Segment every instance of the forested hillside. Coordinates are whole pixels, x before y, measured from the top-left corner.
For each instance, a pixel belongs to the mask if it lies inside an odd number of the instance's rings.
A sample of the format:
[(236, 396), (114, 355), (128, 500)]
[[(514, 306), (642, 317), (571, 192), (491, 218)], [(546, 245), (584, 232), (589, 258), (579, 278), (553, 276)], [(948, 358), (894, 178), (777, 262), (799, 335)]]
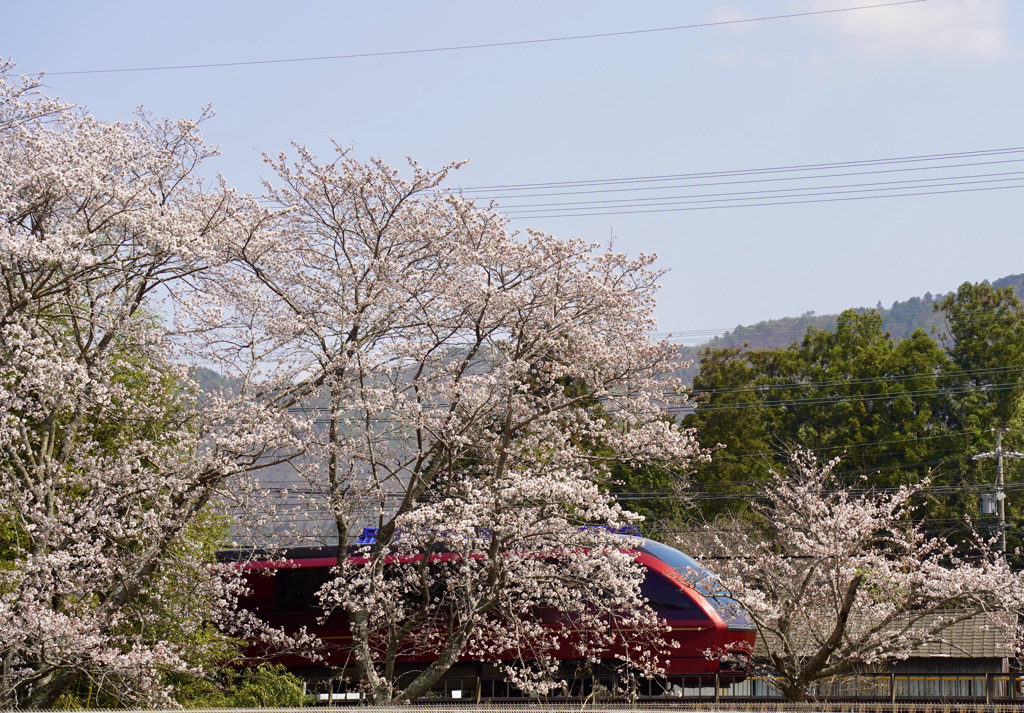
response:
[[(758, 498), (772, 471), (783, 472), (792, 452), (809, 448), (823, 461), (841, 459), (837, 475), (860, 488), (889, 489), (927, 482), (920, 508), (928, 513), (930, 526), (954, 537), (966, 519), (978, 517), (982, 497), (996, 497), (994, 462), (973, 460), (974, 455), (994, 450), (996, 428), (1004, 429), (1002, 444), (1014, 451), (1024, 450), (1024, 305), (1020, 298), (1023, 275), (1013, 275), (990, 283), (964, 283), (954, 292), (897, 302), (889, 309), (852, 309), (828, 318), (811, 317), (763, 323), (716, 340), (700, 350), (693, 381), (692, 405), (682, 422), (697, 429), (701, 443), (713, 451), (710, 461), (696, 465), (690, 479), (697, 508), (684, 515), (708, 518), (746, 516), (751, 498)], [(1023, 544), (1019, 535), (1024, 474), (1019, 460), (1006, 462), (1006, 510), (1010, 551)], [(992, 512), (986, 511), (979, 522), (993, 535), (1000, 534)]]
[[(816, 315), (812, 310), (798, 317), (787, 317), (759, 322), (748, 326), (741, 325), (703, 345), (680, 347), (680, 353), (694, 364), (679, 375), (690, 385), (699, 367), (699, 353), (706, 347), (717, 349), (747, 346), (751, 349), (770, 349), (785, 348), (803, 339), (809, 326), (822, 331), (834, 329), (839, 314)], [(940, 303), (946, 294), (928, 292), (921, 296), (911, 297), (904, 301), (897, 301), (887, 308), (879, 302), (872, 309), (882, 317), (882, 329), (895, 340), (908, 339), (916, 329), (923, 329), (930, 337), (941, 345), (944, 338), (948, 339), (943, 311), (935, 309), (935, 304)], [(1024, 297), (1024, 273), (1005, 276), (989, 283), (995, 289), (1011, 286), (1018, 297)], [(858, 307), (853, 310), (863, 315), (870, 308)]]

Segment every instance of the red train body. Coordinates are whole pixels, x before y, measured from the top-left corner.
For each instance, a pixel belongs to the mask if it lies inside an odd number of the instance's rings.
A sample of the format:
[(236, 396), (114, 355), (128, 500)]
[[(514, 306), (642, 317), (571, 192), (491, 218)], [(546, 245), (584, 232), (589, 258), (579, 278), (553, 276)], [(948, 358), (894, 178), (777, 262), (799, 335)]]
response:
[[(707, 595), (688, 583), (694, 573), (707, 573), (697, 562), (675, 549), (655, 541), (638, 537), (624, 537), (623, 546), (636, 552), (636, 560), (647, 569), (642, 591), (652, 607), (671, 629), (667, 639), (677, 644), (661, 661), (668, 677), (698, 677), (704, 681), (719, 679), (723, 684), (740, 680), (746, 675), (745, 666), (733, 660), (725, 662), (705, 654), (709, 651), (751, 651), (755, 640), (755, 629), (735, 604)], [(349, 641), (351, 637), (346, 616), (338, 611), (323, 621), (315, 593), (330, 576), (330, 569), (337, 563), (333, 548), (303, 548), (287, 551), (287, 561), (258, 561), (246, 564), (250, 593), (240, 604), (267, 622), (286, 631), (296, 631), (302, 626), (325, 642), (322, 666), (337, 669), (352, 665)], [(278, 657), (277, 661), (312, 674), (308, 659), (286, 654)], [(478, 680), (485, 663), (461, 661), (462, 669), (474, 666)], [(413, 668), (430, 660), (424, 657), (405, 662)], [(572, 664), (568, 650), (561, 658)]]

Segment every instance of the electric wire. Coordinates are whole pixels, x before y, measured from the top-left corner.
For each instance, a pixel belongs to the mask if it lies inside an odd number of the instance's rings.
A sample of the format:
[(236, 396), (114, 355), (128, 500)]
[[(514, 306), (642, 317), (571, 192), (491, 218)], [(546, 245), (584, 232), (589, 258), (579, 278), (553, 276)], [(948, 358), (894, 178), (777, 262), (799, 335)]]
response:
[[(1024, 187), (1024, 170), (950, 172), (955, 169), (999, 166), (1024, 162), (1024, 147), (1016, 146), (976, 150), (743, 169), (567, 181), (497, 185), (461, 188), (460, 194), (470, 199), (491, 201), (511, 220), (551, 217), (575, 217), (762, 206), (989, 191)], [(724, 187), (782, 182), (803, 185), (749, 190), (718, 190)], [(881, 180), (881, 175), (915, 174), (903, 179)], [(716, 189), (696, 192), (699, 187)]]
[[(514, 217), (520, 209), (530, 208), (534, 212), (554, 212), (593, 205), (599, 210), (637, 206), (641, 207), (697, 203), (750, 201), (750, 196), (767, 199), (841, 194), (907, 190), (914, 188), (930, 188), (998, 183), (1020, 182), (1024, 171), (1013, 171), (987, 174), (971, 174), (952, 177), (941, 177), (880, 182), (843, 184), (836, 186), (788, 188), (709, 193), (641, 198), (569, 202), (555, 204), (547, 203), (526, 204), (518, 206), (503, 206), (503, 213)], [(926, 181), (932, 182), (927, 185), (905, 186), (909, 183), (921, 184)], [(794, 195), (772, 196), (768, 193), (788, 193)], [(999, 176), (1014, 176), (1011, 178), (991, 178)]]
[(818, 398), (798, 398), (759, 402), (745, 402), (718, 404), (704, 404), (693, 402), (681, 405), (669, 405), (664, 408), (669, 413), (696, 411), (700, 412), (736, 410), (747, 408), (761, 409), (765, 408), (816, 405), (830, 405), (842, 403), (853, 403), (906, 398), (919, 398), (958, 395), (976, 391), (995, 392), (1021, 389), (1022, 385), (1017, 383), (998, 385), (987, 385), (983, 388), (968, 386), (960, 388), (909, 391), (903, 392), (825, 396)]
[[(624, 492), (609, 492), (609, 496), (622, 502), (683, 502), (745, 500), (763, 499), (768, 495), (763, 488), (734, 492), (691, 492), (678, 493), (660, 492), (646, 493)], [(963, 495), (992, 492), (994, 488), (992, 483), (963, 483), (959, 485), (929, 485), (920, 487), (915, 491), (915, 495)], [(276, 502), (277, 514), (292, 521), (320, 522), (320, 519), (308, 517), (311, 503), (304, 501)], [(891, 495), (900, 491), (900, 487), (865, 487), (863, 488), (834, 488), (821, 491), (826, 495), (845, 493), (856, 496), (872, 494), (883, 495)], [(1004, 492), (1012, 493), (1024, 492), (1024, 483), (1006, 483), (1002, 488)], [(330, 494), (326, 489), (306, 489), (300, 494), (305, 497)], [(387, 499), (401, 499), (405, 493), (387, 493)], [(229, 506), (229, 510), (240, 512), (245, 510), (245, 506)], [(303, 511), (281, 512), (280, 508), (304, 509)], [(732, 487), (732, 483), (723, 483), (722, 487)]]
[[(627, 490), (616, 491), (612, 490), (609, 495), (631, 500), (705, 500), (745, 498), (764, 491), (724, 492), (702, 492), (650, 491), (641, 493)], [(888, 472), (907, 470), (944, 464), (949, 458), (933, 459), (924, 461), (908, 462), (876, 467), (832, 471), (832, 475), (840, 480)], [(918, 492), (928, 494), (958, 494), (966, 492), (989, 492), (993, 486), (988, 483), (961, 482), (957, 484), (938, 484), (923, 486)], [(706, 491), (763, 486), (765, 481), (707, 481), (694, 484)], [(328, 494), (328, 489), (311, 487), (307, 481), (297, 479), (287, 489), (289, 495), (311, 496)], [(899, 487), (875, 487), (831, 489), (828, 493), (846, 492), (860, 494), (872, 492), (892, 494), (899, 491)], [(994, 476), (995, 468), (990, 465), (979, 469), (971, 475), (984, 478)], [(406, 496), (403, 490), (380, 494), (386, 499), (400, 499)], [(308, 507), (308, 502), (297, 501), (280, 503), (289, 507)], [(950, 448), (932, 451), (936, 454), (962, 452), (962, 448)], [(964, 478), (969, 473), (959, 471), (945, 474), (946, 476)], [(1005, 486), (1011, 490), (1024, 490), (1024, 482)], [(280, 487), (276, 483), (273, 489)]]
[[(752, 401), (717, 404), (702, 404), (698, 402), (688, 402), (682, 405), (670, 404), (663, 407), (667, 413), (698, 411), (734, 410), (746, 408), (762, 409), (766, 408), (811, 405), (825, 405), (842, 403), (958, 395), (973, 392), (991, 393), (1024, 388), (1024, 384), (1015, 381), (1008, 383), (971, 383), (948, 387), (861, 394), (841, 394), (760, 401)], [(330, 414), (330, 407), (309, 405), (288, 408), (288, 412), (307, 416), (314, 415), (310, 422), (318, 424), (331, 423), (331, 418), (315, 416), (314, 414)], [(378, 416), (365, 417), (347, 416), (358, 421), (368, 420), (373, 423), (395, 423), (395, 419)], [(448, 409), (452, 405), (448, 403), (424, 404), (422, 408)], [(941, 374), (931, 375), (915, 375), (914, 379), (927, 379), (942, 378)], [(887, 378), (866, 379), (864, 383), (885, 382)], [(839, 386), (850, 382), (832, 382)], [(818, 382), (825, 385), (830, 382)]]
[(548, 187), (558, 188), (568, 186), (611, 185), (625, 183), (637, 183), (743, 175), (754, 175), (851, 167), (945, 160), (975, 157), (1011, 154), (1024, 152), (1024, 146), (987, 149), (894, 157), (827, 162), (812, 164), (795, 164), (779, 166), (676, 174), (667, 174), (601, 179), (589, 179), (570, 181), (472, 186), (463, 187), (461, 190), (467, 193), (500, 190), (532, 190)]
[(277, 59), (122, 68), (117, 68), (48, 72), (49, 76), (58, 76), (127, 73), (217, 68), (344, 60), (394, 56), (416, 55), (507, 47), (652, 34), (694, 29), (745, 24), (756, 22), (835, 14), (840, 13), (922, 3), (928, 0), (896, 0), (896, 1), (824, 10), (799, 12), (767, 16), (644, 29), (562, 36), (524, 40), (458, 45), (429, 48), (383, 51)]
[(853, 394), (804, 398), (782, 399), (771, 401), (744, 402), (717, 404), (690, 403), (685, 405), (670, 405), (665, 408), (670, 412), (683, 408), (694, 408), (705, 411), (730, 410), (741, 408), (763, 408), (781, 406), (817, 405), (905, 398), (956, 395), (976, 391), (995, 392), (1022, 388), (1022, 384), (1016, 382), (1007, 384), (968, 385), (944, 389), (917, 390), (886, 393)]
[[(1024, 188), (1024, 183), (1014, 185), (990, 186), (975, 188), (953, 188), (944, 190), (895, 193), (880, 195), (816, 198), (812, 197), (806, 200), (785, 200), (739, 203), (731, 205), (688, 205), (681, 207), (647, 208), (550, 214), (527, 214), (510, 216), (508, 220), (517, 220), (551, 218), (572, 218), (681, 212), (780, 206), (858, 201), (925, 196), (985, 192)], [(698, 201), (706, 204), (712, 201)]]
[[(685, 394), (692, 395), (717, 394), (747, 392), (760, 392), (773, 390), (801, 388), (822, 388), (843, 387), (855, 385), (936, 379), (972, 379), (982, 376), (1013, 374), (1024, 371), (1024, 366), (1007, 366), (976, 369), (939, 371), (927, 373), (883, 375), (869, 377), (816, 381), (805, 381), (737, 387), (698, 389), (688, 389)], [(330, 406), (307, 405), (290, 407), (288, 411), (292, 413), (330, 412)], [(981, 383), (983, 384), (966, 384), (955, 388), (982, 388), (994, 385), (1002, 387), (1014, 384)], [(887, 394), (894, 397), (914, 393), (904, 391)], [(452, 405), (447, 402), (435, 404), (436, 408), (448, 408)], [(674, 391), (664, 391), (661, 395), (668, 396), (679, 395)], [(843, 399), (847, 397), (838, 395), (834, 398)], [(409, 384), (409, 390), (413, 390), (413, 385)], [(1017, 384), (1023, 388), (1024, 384)]]
[[(801, 388), (819, 388), (842, 387), (883, 382), (888, 383), (929, 379), (954, 379), (1019, 373), (1024, 371), (1024, 366), (1005, 366), (971, 370), (955, 370), (926, 373), (886, 375), (838, 380), (774, 383), (739, 387), (711, 388), (702, 389), (696, 388), (690, 389), (687, 393), (691, 395), (700, 395), (709, 394), (713, 395), (750, 392), (760, 392)], [(892, 395), (899, 395), (904, 392), (897, 392)]]
[[(614, 193), (630, 193), (660, 191), (676, 188), (685, 188), (744, 185), (766, 183), (774, 183), (836, 178), (846, 178), (897, 173), (917, 173), (957, 168), (1022, 163), (1024, 158), (1013, 158), (994, 161), (987, 161), (874, 170), (816, 174), (801, 176), (782, 176), (778, 177), (693, 183), (677, 183), (677, 181), (694, 179), (673, 179), (673, 184), (656, 186), (642, 185), (634, 187), (592, 189), (588, 187), (579, 190), (557, 191), (548, 191), (508, 196), (496, 194), (471, 194), (464, 196), (475, 200), (510, 198), (517, 201), (526, 198), (546, 198), (563, 196), (596, 195)], [(536, 204), (506, 204), (510, 207), (529, 207)], [(1000, 153), (1021, 153), (1021, 149), (1006, 149)], [(656, 179), (633, 179), (637, 182), (645, 183)], [(773, 173), (766, 170), (758, 171), (754, 175)], [(940, 180), (941, 176), (933, 179), (918, 179), (921, 180)], [(887, 162), (900, 162), (899, 158)], [(735, 174), (744, 175), (739, 170)], [(787, 172), (792, 169), (783, 169)]]
[[(888, 445), (946, 438), (967, 438), (972, 435), (969, 431), (952, 431), (938, 434), (909, 436), (905, 438), (859, 443), (852, 443), (832, 446), (812, 447), (801, 447), (800, 450), (818, 453), (855, 448), (863, 448), (880, 445)], [(789, 451), (764, 451), (741, 454), (730, 454), (724, 450), (717, 450), (712, 457), (727, 458), (735, 460), (750, 458), (772, 456), (781, 457), (789, 455)], [(875, 453), (868, 457), (875, 457)], [(716, 463), (713, 459), (711, 464)]]
[[(858, 448), (950, 438), (968, 439), (976, 434), (965, 430), (958, 430), (938, 434), (909, 436), (904, 438), (817, 447), (803, 447), (799, 450), (817, 453)], [(741, 454), (730, 454), (725, 451), (720, 450), (715, 452), (714, 456), (738, 459), (761, 457), (784, 457), (790, 455), (789, 451), (763, 451)], [(718, 487), (756, 484), (755, 481), (724, 481), (720, 482), (704, 482), (705, 486)], [(867, 453), (866, 457), (872, 458), (899, 455), (906, 451), (891, 451), (883, 453)], [(836, 476), (859, 475), (865, 472), (876, 472), (877, 468), (865, 470), (835, 472)], [(299, 476), (295, 475), (288, 479), (277, 479), (276, 483), (293, 482), (303, 484), (307, 482)], [(946, 453), (963, 451), (963, 448), (932, 449), (930, 453)], [(896, 468), (918, 467), (932, 462), (901, 463)], [(716, 465), (714, 460), (705, 465)], [(985, 472), (984, 468), (978, 472)]]

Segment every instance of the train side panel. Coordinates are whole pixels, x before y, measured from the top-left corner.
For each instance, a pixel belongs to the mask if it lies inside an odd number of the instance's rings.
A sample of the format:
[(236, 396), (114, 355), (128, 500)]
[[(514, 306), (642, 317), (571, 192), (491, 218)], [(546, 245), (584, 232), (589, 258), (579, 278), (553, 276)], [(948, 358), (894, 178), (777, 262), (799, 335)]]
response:
[[(671, 628), (665, 639), (673, 643), (668, 656), (659, 657), (667, 675), (705, 675), (726, 672), (736, 681), (746, 673), (734, 664), (724, 664), (706, 654), (744, 645), (752, 649), (755, 635), (751, 627), (730, 626), (711, 602), (686, 583), (677, 570), (658, 557), (644, 552), (639, 552), (636, 560), (648, 570), (641, 592), (652, 608)], [(246, 565), (250, 593), (240, 604), (271, 625), (287, 631), (296, 631), (303, 627), (324, 641), (323, 663), (332, 666), (343, 666), (351, 663), (351, 636), (346, 615), (338, 610), (325, 617), (315, 593), (331, 577), (330, 570), (337, 560), (332, 556), (294, 559), (289, 562), (259, 562)], [(309, 665), (309, 660), (293, 654), (283, 654), (276, 659), (287, 666), (298, 667)], [(567, 644), (557, 655), (567, 661), (576, 655)], [(427, 655), (406, 658), (405, 663), (424, 663), (432, 659)], [(607, 652), (609, 659), (619, 653), (614, 650)], [(473, 663), (464, 657), (463, 663)]]

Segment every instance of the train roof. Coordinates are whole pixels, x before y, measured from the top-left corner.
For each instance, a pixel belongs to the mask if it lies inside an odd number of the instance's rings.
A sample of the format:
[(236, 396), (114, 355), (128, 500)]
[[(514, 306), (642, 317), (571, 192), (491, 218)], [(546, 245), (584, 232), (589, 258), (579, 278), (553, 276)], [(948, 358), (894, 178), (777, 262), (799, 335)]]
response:
[[(252, 548), (237, 548), (221, 550), (216, 553), (218, 562), (243, 562), (253, 560), (296, 560), (337, 558), (339, 547), (335, 545), (308, 545), (304, 546), (272, 548), (268, 547)], [(612, 531), (628, 544), (629, 548), (642, 552), (675, 567), (681, 563), (694, 569), (703, 569), (696, 561), (676, 549), (657, 541), (634, 534), (635, 530), (630, 532)], [(372, 544), (375, 538), (376, 528), (364, 528), (362, 535), (357, 539), (357, 544), (348, 546), (346, 555), (350, 556), (358, 553), (361, 546)], [(445, 552), (444, 546), (440, 545), (435, 548), (435, 552)]]
[[(285, 547), (279, 548), (240, 548), (220, 550), (216, 554), (217, 562), (243, 562), (256, 559), (299, 560), (308, 559), (337, 558), (338, 549), (336, 545)], [(350, 554), (358, 546), (348, 547)]]

